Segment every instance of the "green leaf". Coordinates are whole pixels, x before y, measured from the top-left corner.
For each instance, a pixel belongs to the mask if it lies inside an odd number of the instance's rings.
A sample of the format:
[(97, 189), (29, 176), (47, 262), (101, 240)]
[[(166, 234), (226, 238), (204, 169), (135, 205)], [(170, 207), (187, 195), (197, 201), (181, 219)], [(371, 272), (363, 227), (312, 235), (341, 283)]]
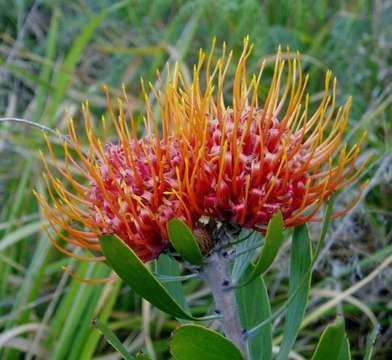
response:
[(376, 339), (379, 334), (380, 330), (380, 325), (378, 324), (377, 323), (374, 327), (367, 340), (366, 351), (364, 358), (364, 360), (371, 360), (373, 355), (374, 347)]
[[(268, 294), (263, 278), (259, 277), (246, 286), (242, 287), (236, 289), (237, 300), (239, 308), (241, 324), (243, 328), (248, 329), (256, 325), (267, 318), (271, 315), (271, 311)], [(272, 325), (268, 324), (262, 328), (259, 332), (252, 337), (248, 339), (248, 345), (250, 357), (250, 360), (260, 360), (258, 359), (268, 360), (272, 360)], [(249, 267), (245, 275), (246, 276), (251, 274), (252, 270)]]
[(243, 286), (249, 283), (262, 274), (270, 267), (274, 260), (284, 239), (284, 233), (283, 235), (284, 227), (282, 214), (279, 209), (273, 216), (270, 221), (268, 225), (267, 230), (265, 241), (260, 254), (257, 260), (253, 271), (249, 278), (240, 286)]
[(349, 360), (349, 353), (347, 353), (347, 341), (346, 339), (344, 322), (343, 318), (339, 317), (335, 322), (327, 327), (322, 334), (318, 344), (314, 353), (311, 360), (328, 360), (332, 359), (341, 360)]
[(122, 358), (128, 360), (135, 360), (135, 358), (129, 354), (125, 347), (123, 345), (113, 332), (108, 328), (106, 326), (101, 320), (97, 319), (93, 320), (93, 324), (103, 335), (109, 344), (120, 354), (121, 354)]
[[(245, 272), (248, 268), (254, 256), (257, 244), (261, 242), (261, 234), (257, 232), (249, 233), (251, 231), (244, 228), (241, 232), (239, 238), (250, 236), (245, 240), (236, 245), (235, 249), (236, 253), (232, 273), (232, 278), (233, 284), (237, 284)], [(250, 277), (250, 274), (246, 275)]]
[(351, 360), (350, 345), (346, 333), (342, 342), (337, 360)]
[[(171, 276), (180, 278), (179, 264), (169, 256), (163, 254), (158, 257), (157, 263), (157, 268), (158, 272)], [(181, 282), (178, 281), (174, 282), (165, 282), (161, 279), (165, 287), (168, 291), (173, 297), (180, 305), (184, 309), (189, 313), (189, 308), (187, 303)]]
[(142, 262), (132, 249), (127, 246), (121, 239), (113, 235), (105, 235), (100, 237), (100, 242), (102, 249), (107, 261), (110, 265), (123, 281), (129, 285), (134, 291), (161, 310), (176, 317), (186, 319), (195, 319), (185, 312), (162, 284)]
[(331, 196), (328, 200), (327, 206), (325, 212), (324, 219), (320, 233), (319, 239), (317, 243), (316, 248), (314, 255), (313, 264), (316, 261), (319, 254), (324, 243), (325, 236), (326, 236), (331, 219), (334, 202), (334, 196)]
[(197, 265), (201, 265), (203, 261), (203, 257), (197, 241), (194, 236), (192, 232), (189, 228), (184, 222), (179, 219), (172, 219), (167, 225), (169, 239), (171, 243), (177, 252), (182, 255), (184, 259), (193, 264)]
[[(194, 278), (200, 276), (196, 273), (191, 274), (175, 276), (176, 275), (166, 275), (158, 272), (154, 274), (160, 282), (161, 281), (164, 286), (169, 289), (166, 285), (172, 283), (180, 283), (187, 280), (194, 279)], [(170, 290), (168, 291), (174, 296)], [(161, 259), (162, 255), (160, 255)], [(171, 261), (175, 262), (174, 260)]]
[(170, 352), (176, 360), (229, 360), (242, 360), (244, 359), (239, 349), (230, 341), (219, 333), (199, 325), (190, 324), (180, 327), (173, 333), (170, 345)]
[(290, 296), (295, 293), (293, 300), (288, 304), (287, 311), (286, 320), (282, 344), (278, 355), (277, 360), (283, 360), (287, 359), (289, 353), (296, 339), (305, 311), (310, 286), (311, 276), (310, 266), (312, 265), (312, 248), (306, 224), (294, 228), (292, 243), (290, 269), (289, 288), (288, 295)]

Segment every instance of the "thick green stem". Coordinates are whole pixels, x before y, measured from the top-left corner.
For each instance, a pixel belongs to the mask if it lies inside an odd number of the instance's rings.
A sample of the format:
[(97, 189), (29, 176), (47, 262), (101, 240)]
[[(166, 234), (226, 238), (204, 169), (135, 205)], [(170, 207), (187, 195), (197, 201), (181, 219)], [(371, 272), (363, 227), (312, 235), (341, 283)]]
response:
[(240, 321), (239, 312), (234, 289), (231, 286), (231, 272), (229, 260), (218, 251), (212, 253), (202, 270), (203, 276), (210, 288), (216, 305), (216, 310), (223, 316), (223, 330), (226, 336), (240, 349), (243, 354), (245, 359), (248, 359), (247, 343), (244, 336)]

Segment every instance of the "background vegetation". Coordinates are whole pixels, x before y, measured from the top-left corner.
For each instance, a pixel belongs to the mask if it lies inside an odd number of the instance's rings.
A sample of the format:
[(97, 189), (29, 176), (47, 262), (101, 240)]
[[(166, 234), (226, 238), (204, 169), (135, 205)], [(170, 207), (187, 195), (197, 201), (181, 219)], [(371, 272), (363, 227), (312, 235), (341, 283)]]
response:
[[(32, 120), (65, 131), (65, 108), (81, 123), (81, 100), (88, 98), (96, 121), (106, 110), (101, 85), (108, 84), (114, 97), (124, 82), (137, 111), (142, 110), (139, 77), (154, 81), (155, 69), (164, 69), (166, 63), (178, 61), (189, 75), (200, 47), (209, 48), (212, 37), (216, 35), (219, 45), (224, 41), (239, 54), (243, 37), (248, 34), (256, 46), (250, 67), (256, 67), (261, 57), (272, 58), (278, 44), (303, 53), (303, 67), (311, 76), (309, 89), (312, 101), (318, 100), (322, 90), (323, 74), (327, 68), (333, 69), (338, 79), (338, 101), (342, 103), (348, 95), (354, 96), (347, 139), (356, 140), (365, 129), (368, 133), (364, 158), (370, 151), (375, 155), (360, 180), (371, 179), (362, 202), (351, 212), (333, 224), (313, 281), (308, 313), (293, 355), (297, 359), (308, 358), (323, 328), (338, 313), (344, 313), (354, 359), (362, 359), (365, 352), (367, 335), (377, 322), (382, 326), (376, 343), (374, 359), (392, 358), (392, 269), (381, 266), (392, 256), (392, 185), (392, 133), (392, 2), (379, 0), (315, 1), (267, 1), (245, 0), (188, 1), (148, 0), (118, 2), (85, 0), (69, 1), (0, 0), (0, 117), (14, 116)], [(110, 270), (103, 265), (80, 264), (63, 256), (52, 248), (47, 237), (40, 229), (42, 218), (32, 193), (33, 188), (43, 189), (43, 183), (37, 149), (44, 149), (42, 132), (33, 128), (8, 122), (0, 124), (0, 359), (34, 358), (49, 359), (114, 359), (119, 358), (91, 325), (92, 318), (101, 318), (120, 338), (131, 352), (142, 348), (156, 359), (169, 359), (166, 339), (177, 322), (151, 307), (118, 282), (99, 285), (86, 285), (72, 279), (60, 269), (64, 264), (86, 278), (106, 277)], [(266, 279), (274, 308), (287, 297), (287, 273), (289, 245), (287, 245)], [(195, 280), (185, 287), (189, 301), (204, 312), (211, 304), (209, 292)], [(356, 191), (351, 188), (342, 192), (337, 199), (337, 208), (348, 202)], [(279, 346), (283, 318), (274, 321), (275, 345)]]

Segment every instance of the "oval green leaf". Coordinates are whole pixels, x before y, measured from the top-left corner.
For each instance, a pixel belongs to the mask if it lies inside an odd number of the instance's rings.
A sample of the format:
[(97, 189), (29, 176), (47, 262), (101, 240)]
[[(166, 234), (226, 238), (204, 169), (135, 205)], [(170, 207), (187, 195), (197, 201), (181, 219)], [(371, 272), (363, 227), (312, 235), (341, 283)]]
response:
[(311, 360), (327, 360), (334, 359), (345, 360), (349, 360), (349, 358), (346, 349), (341, 349), (347, 347), (344, 322), (342, 318), (338, 318), (335, 322), (331, 324), (325, 329), (320, 338), (319, 342), (313, 355)]
[(107, 261), (120, 278), (131, 287), (134, 291), (161, 310), (179, 318), (193, 320), (194, 318), (183, 310), (179, 304), (173, 298), (162, 284), (143, 263), (131, 248), (126, 245), (123, 241), (116, 236), (112, 235), (104, 235), (99, 238), (103, 254), (105, 255)]
[(201, 265), (203, 261), (203, 257), (197, 241), (194, 236), (192, 232), (189, 228), (184, 222), (179, 219), (173, 219), (167, 223), (167, 227), (169, 239), (175, 250), (187, 261), (195, 265)]
[(176, 360), (223, 360), (244, 360), (244, 359), (239, 349), (229, 340), (220, 334), (210, 329), (197, 325), (192, 324), (188, 325), (185, 325), (174, 331), (170, 344), (170, 352)]
[(265, 242), (263, 246), (252, 273), (249, 277), (241, 286), (245, 286), (268, 270), (277, 255), (280, 248), (284, 240), (284, 226), (282, 214), (279, 209), (273, 216), (268, 224), (267, 230), (265, 238)]

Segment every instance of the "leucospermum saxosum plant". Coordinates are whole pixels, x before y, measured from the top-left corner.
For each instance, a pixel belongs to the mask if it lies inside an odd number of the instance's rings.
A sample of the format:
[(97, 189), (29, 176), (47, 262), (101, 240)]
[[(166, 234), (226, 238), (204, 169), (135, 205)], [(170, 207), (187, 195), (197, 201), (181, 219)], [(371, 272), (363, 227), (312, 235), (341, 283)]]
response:
[[(303, 74), (299, 55), (277, 53), (272, 79), (268, 88), (261, 84), (266, 65), (262, 62), (259, 72), (249, 77), (246, 64), (253, 48), (245, 39), (243, 51), (235, 68), (232, 88), (228, 88), (227, 76), (232, 62), (232, 53), (227, 53), (224, 46), (220, 57), (216, 61), (213, 46), (209, 55), (200, 50), (198, 63), (193, 68), (193, 82), (189, 85), (177, 64), (172, 70), (168, 67), (165, 81), (158, 72), (156, 86), (141, 86), (145, 101), (144, 135), (138, 136), (140, 131), (124, 89), (122, 97), (114, 107), (108, 95), (107, 101), (111, 124), (116, 131), (117, 140), (95, 136), (87, 103), (83, 107), (88, 148), (81, 145), (73, 120), (69, 118), (67, 138), (63, 137), (64, 158), (60, 162), (48, 139), (49, 156), (42, 155), (50, 204), (43, 195), (37, 195), (49, 225), (46, 230), (55, 247), (64, 253), (81, 261), (104, 261), (137, 293), (163, 311), (180, 319), (203, 322), (216, 318), (220, 321), (222, 334), (196, 324), (186, 324), (177, 329), (171, 339), (170, 351), (175, 359), (272, 359), (272, 320), (286, 310), (286, 324), (277, 359), (286, 359), (296, 339), (304, 313), (310, 285), (312, 267), (320, 249), (329, 220), (348, 212), (360, 197), (361, 189), (351, 205), (334, 214), (330, 203), (323, 212), (323, 205), (336, 192), (346, 187), (356, 179), (365, 165), (355, 166), (362, 143), (351, 146), (341, 144), (349, 116), (351, 98), (337, 108), (336, 81), (329, 70), (325, 75), (324, 94), (317, 108), (310, 112), (309, 97), (306, 91), (308, 77)], [(263, 275), (270, 267), (285, 239), (284, 230), (293, 226), (288, 300), (282, 307), (272, 314)], [(166, 280), (179, 281), (198, 275), (210, 287), (214, 302), (210, 313), (198, 318), (178, 303), (162, 283)], [(329, 359), (350, 357), (342, 320), (338, 320), (326, 330), (315, 351), (314, 359), (326, 359), (323, 353), (327, 347)], [(183, 268), (192, 274), (176, 278), (151, 272), (144, 263), (158, 258), (164, 252), (183, 264)], [(323, 230), (314, 254), (306, 225), (310, 221), (324, 221)], [(341, 333), (333, 347), (325, 346), (332, 334)], [(72, 252), (76, 248), (88, 249), (93, 256), (88, 257)], [(89, 279), (93, 283), (111, 279)], [(103, 117), (103, 127), (110, 125)], [(261, 249), (252, 257), (256, 248)]]

